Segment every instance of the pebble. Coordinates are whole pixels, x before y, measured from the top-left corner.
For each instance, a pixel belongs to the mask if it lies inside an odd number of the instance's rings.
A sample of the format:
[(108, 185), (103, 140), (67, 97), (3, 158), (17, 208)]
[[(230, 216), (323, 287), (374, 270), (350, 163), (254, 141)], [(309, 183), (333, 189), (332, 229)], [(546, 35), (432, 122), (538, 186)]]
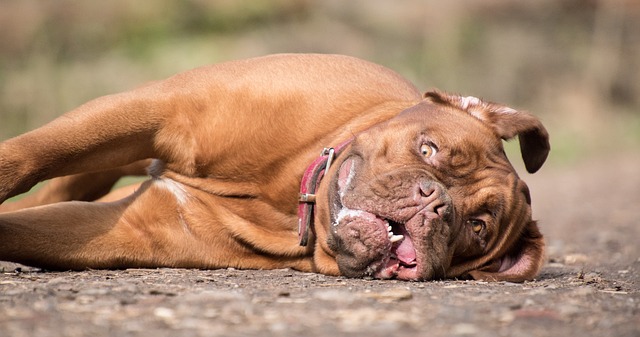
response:
[(582, 310), (579, 306), (571, 304), (560, 304), (557, 308), (557, 310), (562, 317), (567, 316), (572, 316), (580, 314)]
[(537, 288), (529, 291), (529, 295), (536, 296), (540, 296), (547, 295), (549, 292), (549, 290), (544, 288)]
[(569, 254), (564, 257), (564, 263), (568, 265), (583, 264), (589, 261), (589, 257), (587, 255), (583, 254)]
[(404, 288), (395, 288), (393, 289), (389, 289), (381, 292), (365, 293), (364, 296), (365, 297), (374, 299), (384, 303), (396, 302), (411, 299), (413, 296), (412, 292), (408, 289)]
[(600, 283), (602, 280), (601, 276), (597, 273), (592, 272), (584, 274), (582, 278), (585, 283)]
[(515, 320), (515, 315), (513, 311), (505, 311), (498, 317), (499, 322), (507, 324), (510, 323)]
[(596, 292), (595, 289), (592, 288), (587, 286), (580, 286), (582, 287), (577, 287), (576, 289), (572, 291), (572, 294), (578, 296), (585, 296), (593, 294)]
[(220, 290), (207, 290), (203, 291), (197, 292), (187, 294), (181, 297), (181, 301), (186, 302), (192, 302), (196, 303), (204, 301), (211, 302), (222, 301), (220, 302), (237, 301), (241, 301), (246, 300), (246, 296), (236, 291)]
[(414, 326), (420, 323), (419, 319), (412, 314), (404, 311), (400, 311), (392, 310), (393, 311), (378, 310), (371, 308), (359, 308), (357, 309), (349, 309), (339, 310), (335, 312), (337, 318), (343, 330), (349, 332), (361, 332), (364, 328), (368, 329), (375, 325), (377, 331), (384, 331), (395, 332), (403, 326)]
[(348, 291), (341, 290), (335, 289), (329, 289), (325, 290), (318, 290), (313, 293), (313, 297), (320, 300), (325, 301), (334, 301), (340, 303), (346, 303), (354, 301), (354, 294)]
[(164, 319), (172, 319), (175, 317), (175, 313), (172, 309), (164, 307), (157, 307), (159, 308), (155, 308), (153, 312), (155, 316)]
[(453, 326), (452, 331), (451, 331), (453, 335), (476, 335), (479, 331), (478, 327), (476, 325), (467, 323), (461, 323)]

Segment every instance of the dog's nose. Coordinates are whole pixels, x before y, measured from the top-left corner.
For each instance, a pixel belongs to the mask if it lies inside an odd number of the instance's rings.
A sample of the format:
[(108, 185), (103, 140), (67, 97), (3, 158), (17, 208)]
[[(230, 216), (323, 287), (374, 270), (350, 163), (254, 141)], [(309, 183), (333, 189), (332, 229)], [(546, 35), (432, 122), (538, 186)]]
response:
[(425, 209), (440, 216), (444, 222), (450, 223), (453, 205), (452, 204), (451, 198), (447, 192), (445, 187), (436, 181), (428, 180), (418, 182), (418, 192), (421, 204), (425, 205)]

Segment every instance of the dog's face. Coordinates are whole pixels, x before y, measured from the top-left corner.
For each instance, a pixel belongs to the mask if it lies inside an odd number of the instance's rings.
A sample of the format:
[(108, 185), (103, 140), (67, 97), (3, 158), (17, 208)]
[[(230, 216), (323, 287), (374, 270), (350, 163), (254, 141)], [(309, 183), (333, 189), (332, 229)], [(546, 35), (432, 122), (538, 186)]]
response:
[(335, 259), (341, 274), (352, 277), (394, 278), (412, 280), (471, 276), (478, 279), (521, 281), (535, 277), (543, 257), (543, 240), (532, 218), (528, 188), (518, 176), (504, 154), (502, 140), (519, 135), (525, 163), (529, 172), (535, 172), (543, 163), (549, 150), (547, 133), (539, 121), (530, 115), (497, 104), (485, 103), (475, 98), (430, 92), (424, 101), (388, 121), (359, 134), (334, 165), (334, 169), (328, 173), (330, 181), (325, 192), (326, 200), (320, 201), (317, 222), (322, 226), (319, 245)]

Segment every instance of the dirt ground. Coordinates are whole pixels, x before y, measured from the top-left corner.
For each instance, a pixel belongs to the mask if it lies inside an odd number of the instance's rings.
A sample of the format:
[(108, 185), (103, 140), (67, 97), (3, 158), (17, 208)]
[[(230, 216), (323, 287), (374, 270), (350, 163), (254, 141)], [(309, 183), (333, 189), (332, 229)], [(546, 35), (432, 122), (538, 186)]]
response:
[(438, 336), (640, 336), (640, 222), (637, 212), (640, 201), (640, 158), (636, 152), (595, 160), (565, 168), (546, 167), (538, 174), (526, 177), (533, 194), (534, 216), (539, 219), (548, 243), (548, 261), (536, 281), (521, 284), (466, 281), (410, 282), (345, 279), (285, 270), (263, 271), (219, 270), (210, 271), (169, 269), (68, 272), (43, 272), (24, 267), (16, 271), (14, 264), (0, 264), (0, 336), (154, 336), (325, 336), (361, 335), (366, 336), (411, 335)]

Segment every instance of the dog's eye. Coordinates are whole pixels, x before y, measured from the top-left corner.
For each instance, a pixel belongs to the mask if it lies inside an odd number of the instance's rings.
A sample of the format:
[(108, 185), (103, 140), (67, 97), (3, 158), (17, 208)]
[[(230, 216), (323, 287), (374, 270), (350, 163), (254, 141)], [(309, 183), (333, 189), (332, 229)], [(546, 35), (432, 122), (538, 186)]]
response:
[(474, 233), (479, 235), (486, 227), (486, 226), (485, 222), (479, 219), (469, 219), (471, 220), (467, 220), (467, 223), (470, 227)]
[(423, 143), (420, 148), (420, 152), (423, 157), (428, 158), (432, 157), (437, 153), (437, 149), (434, 145), (426, 143)]

